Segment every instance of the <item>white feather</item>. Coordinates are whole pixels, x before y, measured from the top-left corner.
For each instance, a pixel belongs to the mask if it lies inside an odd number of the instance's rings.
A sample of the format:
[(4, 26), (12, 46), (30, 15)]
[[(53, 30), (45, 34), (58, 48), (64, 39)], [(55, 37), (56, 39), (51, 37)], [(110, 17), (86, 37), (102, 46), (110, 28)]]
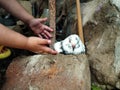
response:
[(61, 47), (62, 47), (61, 44), (61, 42), (57, 42), (54, 44), (54, 48), (58, 53), (62, 53), (63, 51)]

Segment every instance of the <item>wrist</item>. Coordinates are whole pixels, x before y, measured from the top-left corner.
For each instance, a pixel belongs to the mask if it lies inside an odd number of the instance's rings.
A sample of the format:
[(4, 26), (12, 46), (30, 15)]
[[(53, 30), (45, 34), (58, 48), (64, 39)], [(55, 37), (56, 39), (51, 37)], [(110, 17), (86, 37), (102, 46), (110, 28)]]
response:
[(31, 21), (35, 18), (32, 16), (28, 18), (25, 22), (27, 25), (30, 25)]
[(34, 40), (32, 38), (34, 37), (28, 37), (26, 41), (26, 43), (24, 47), (25, 50), (33, 51), (34, 44)]
[(29, 50), (28, 47), (29, 43), (28, 45), (29, 39), (27, 36), (24, 41), (23, 40), (24, 44), (22, 44), (20, 48), (22, 49)]

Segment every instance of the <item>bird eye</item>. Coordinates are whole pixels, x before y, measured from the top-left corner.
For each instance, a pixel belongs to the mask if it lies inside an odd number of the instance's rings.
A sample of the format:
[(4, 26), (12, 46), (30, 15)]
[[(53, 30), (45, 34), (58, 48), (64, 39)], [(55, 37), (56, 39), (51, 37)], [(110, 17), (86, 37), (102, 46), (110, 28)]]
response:
[(69, 39), (70, 44), (71, 43), (71, 39)]
[(78, 40), (77, 37), (76, 40)]

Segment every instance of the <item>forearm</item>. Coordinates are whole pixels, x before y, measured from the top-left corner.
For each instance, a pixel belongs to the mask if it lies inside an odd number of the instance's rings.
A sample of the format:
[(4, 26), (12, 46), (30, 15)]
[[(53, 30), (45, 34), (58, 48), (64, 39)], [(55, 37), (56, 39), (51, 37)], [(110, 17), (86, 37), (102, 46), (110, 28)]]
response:
[(0, 0), (0, 6), (1, 6), (5, 9), (10, 13), (19, 19), (23, 21), (23, 22), (28, 24), (30, 20), (34, 18), (34, 17), (27, 12), (16, 0)]
[(0, 45), (8, 46), (11, 47), (16, 48), (25, 49), (28, 38), (14, 31), (13, 31), (6, 27), (0, 24)]

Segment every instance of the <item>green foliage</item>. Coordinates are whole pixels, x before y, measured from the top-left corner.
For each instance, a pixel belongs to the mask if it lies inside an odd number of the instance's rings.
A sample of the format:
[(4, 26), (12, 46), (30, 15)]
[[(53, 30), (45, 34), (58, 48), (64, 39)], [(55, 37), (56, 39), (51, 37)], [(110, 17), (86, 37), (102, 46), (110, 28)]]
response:
[(101, 88), (96, 85), (92, 85), (91, 88), (91, 90), (103, 90)]

